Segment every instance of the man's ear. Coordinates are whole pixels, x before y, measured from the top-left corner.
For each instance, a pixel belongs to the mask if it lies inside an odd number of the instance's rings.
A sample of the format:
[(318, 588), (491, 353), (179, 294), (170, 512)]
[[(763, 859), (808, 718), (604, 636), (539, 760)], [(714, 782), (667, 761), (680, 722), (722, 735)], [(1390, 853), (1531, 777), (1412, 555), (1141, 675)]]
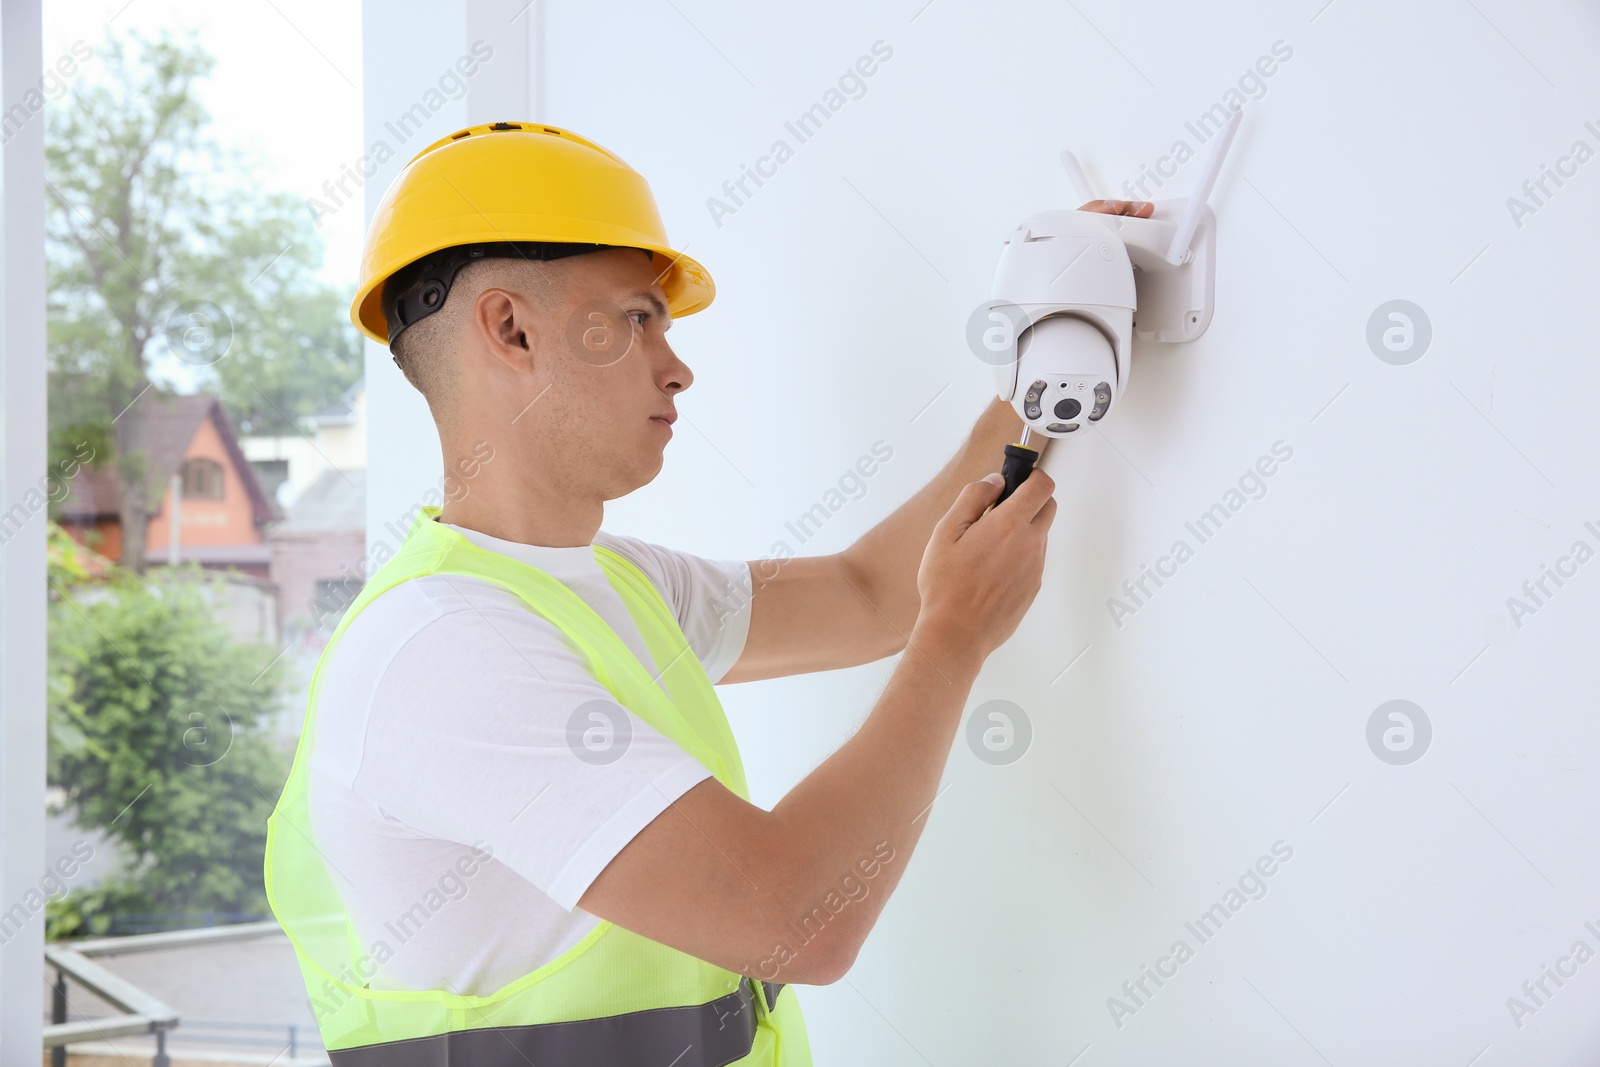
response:
[(488, 288), (479, 295), (474, 306), (474, 326), (489, 352), (511, 369), (522, 372), (530, 369), (532, 352), (537, 340), (531, 315), (524, 301), (514, 293), (501, 288)]

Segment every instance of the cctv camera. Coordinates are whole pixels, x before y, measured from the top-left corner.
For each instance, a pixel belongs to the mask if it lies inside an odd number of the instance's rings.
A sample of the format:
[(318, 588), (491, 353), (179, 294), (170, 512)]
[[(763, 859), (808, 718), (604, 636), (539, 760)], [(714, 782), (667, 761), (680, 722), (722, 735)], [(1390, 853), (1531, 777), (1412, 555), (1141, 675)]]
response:
[[(1133, 339), (1170, 343), (1196, 340), (1209, 327), (1214, 301), (1215, 217), (1206, 202), (1243, 113), (1235, 111), (1216, 136), (1191, 198), (1155, 202), (1151, 217), (1141, 218), (1078, 210), (1047, 210), (1022, 221), (1005, 240), (987, 304), (979, 308), (968, 328), (976, 353), (993, 365), (998, 396), (1011, 402), (1029, 433), (1061, 438), (1104, 419), (1116, 406), (1128, 382)], [(1088, 202), (1096, 197), (1072, 153), (1062, 155), (1078, 195)]]
[(1078, 430), (1085, 422), (1096, 423), (1107, 414), (1114, 395), (1119, 392), (1118, 369), (1111, 339), (1085, 319), (1066, 313), (1044, 318), (1029, 328), (1018, 341), (1018, 368), (1023, 417), (1031, 426), (1042, 422), (1044, 432), (1057, 436)]
[(1015, 358), (994, 367), (998, 396), (1011, 402), (1032, 432), (1062, 437), (1106, 416), (1126, 385), (1132, 340), (1135, 297), (1134, 270), (1126, 247), (1106, 216), (1080, 211), (1047, 211), (1025, 221), (1007, 239), (996, 274), (990, 311), (1015, 333)]

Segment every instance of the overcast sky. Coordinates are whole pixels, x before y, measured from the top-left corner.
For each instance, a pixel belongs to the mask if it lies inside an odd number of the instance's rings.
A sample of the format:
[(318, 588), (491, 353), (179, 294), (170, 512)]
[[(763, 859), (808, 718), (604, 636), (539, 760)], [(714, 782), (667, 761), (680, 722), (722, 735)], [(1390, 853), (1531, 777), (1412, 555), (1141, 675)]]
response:
[[(217, 140), (262, 161), (262, 173), (271, 186), (304, 200), (361, 154), (361, 53), (359, 0), (112, 0), (46, 0), (44, 7), (44, 63), (48, 67), (80, 40), (98, 49), (110, 33), (134, 30), (151, 35), (166, 27), (193, 31), (218, 61), (214, 74), (201, 85), (202, 98), (212, 114)], [(323, 276), (342, 286), (353, 286), (362, 236), (362, 212), (341, 210), (324, 219), (321, 231), (326, 247)]]

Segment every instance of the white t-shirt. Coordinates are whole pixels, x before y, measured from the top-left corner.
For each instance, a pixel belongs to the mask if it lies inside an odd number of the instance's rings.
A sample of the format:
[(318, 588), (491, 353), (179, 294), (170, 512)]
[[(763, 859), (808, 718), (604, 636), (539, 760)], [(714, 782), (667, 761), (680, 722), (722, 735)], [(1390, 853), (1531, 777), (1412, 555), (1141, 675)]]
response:
[[(685, 791), (711, 774), (693, 757), (616, 702), (557, 628), (498, 585), (454, 575), (432, 575), (404, 582), (374, 599), (349, 625), (322, 670), (308, 784), (312, 834), (369, 955), (379, 964), (373, 988), (441, 988), (484, 996), (563, 953), (600, 921), (575, 905), (586, 889), (622, 847)], [(600, 530), (594, 540), (633, 561), (659, 590), (713, 683), (721, 679), (741, 654), (748, 630), (749, 570), (745, 561), (714, 561)], [(478, 546), (536, 566), (568, 586), (616, 632), (653, 679), (658, 672), (636, 626), (587, 546), (554, 548), (519, 544), (452, 525)], [(579, 708), (596, 699), (608, 702), (632, 730), (624, 748), (572, 747), (574, 715), (597, 742), (622, 737)], [(579, 750), (621, 754), (610, 763), (576, 756)]]

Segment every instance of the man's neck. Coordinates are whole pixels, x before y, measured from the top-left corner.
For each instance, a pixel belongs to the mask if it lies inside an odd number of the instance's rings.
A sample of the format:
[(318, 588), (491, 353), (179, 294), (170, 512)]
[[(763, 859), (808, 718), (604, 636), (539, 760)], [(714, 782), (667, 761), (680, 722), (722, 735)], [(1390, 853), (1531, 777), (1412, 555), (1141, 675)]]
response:
[(513, 462), (508, 454), (480, 465), (474, 477), (466, 478), (459, 475), (447, 480), (446, 492), (455, 491), (460, 498), (445, 501), (438, 520), (512, 542), (545, 547), (573, 547), (590, 545), (604, 518), (604, 501), (575, 495), (530, 473), (530, 467)]
[[(528, 497), (499, 501), (489, 494), (475, 490), (462, 500), (443, 506), (438, 520), (508, 541), (542, 547), (573, 547), (590, 545), (603, 517), (603, 506), (596, 504), (589, 509), (575, 508), (570, 504), (550, 505)], [(592, 514), (592, 518), (582, 518), (585, 510)]]

